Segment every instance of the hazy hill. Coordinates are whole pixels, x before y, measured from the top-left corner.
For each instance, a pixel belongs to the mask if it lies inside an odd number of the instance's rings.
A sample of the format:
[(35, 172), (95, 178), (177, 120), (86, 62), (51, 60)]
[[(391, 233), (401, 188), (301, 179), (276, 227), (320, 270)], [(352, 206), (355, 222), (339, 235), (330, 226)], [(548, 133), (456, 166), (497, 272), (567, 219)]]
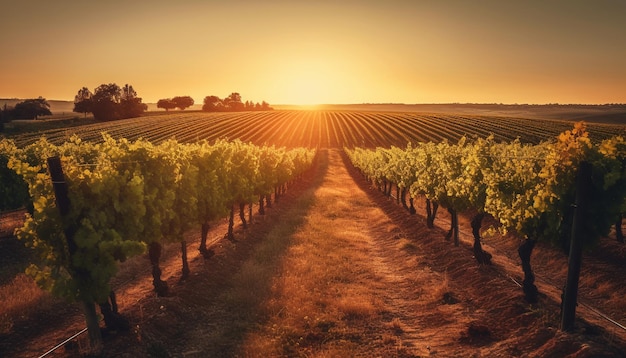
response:
[[(53, 114), (61, 114), (65, 113), (67, 114), (72, 112), (74, 105), (73, 101), (55, 100), (46, 100), (50, 105), (50, 109)], [(5, 104), (8, 106), (13, 106), (18, 103), (24, 101), (24, 99), (18, 99), (14, 98), (8, 99), (4, 98), (0, 98), (0, 108), (3, 108)]]

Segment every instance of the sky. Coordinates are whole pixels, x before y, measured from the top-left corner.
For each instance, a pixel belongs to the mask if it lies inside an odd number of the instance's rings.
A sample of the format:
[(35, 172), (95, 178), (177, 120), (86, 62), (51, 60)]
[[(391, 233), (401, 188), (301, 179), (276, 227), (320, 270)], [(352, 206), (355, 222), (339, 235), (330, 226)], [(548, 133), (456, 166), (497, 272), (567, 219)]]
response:
[(214, 95), (223, 98), (236, 91), (245, 100), (275, 104), (428, 103), (580, 103), (597, 104), (626, 102), (626, 0), (527, 0), (523, 1), (493, 0), (317, 0), (228, 0), (111, 0), (107, 1), (71, 0), (7, 0), (0, 9), (0, 98), (36, 98), (41, 96), (49, 100), (73, 100), (79, 89), (86, 87), (93, 91), (101, 84), (132, 85), (145, 104), (164, 98), (189, 95), (200, 105), (206, 96)]

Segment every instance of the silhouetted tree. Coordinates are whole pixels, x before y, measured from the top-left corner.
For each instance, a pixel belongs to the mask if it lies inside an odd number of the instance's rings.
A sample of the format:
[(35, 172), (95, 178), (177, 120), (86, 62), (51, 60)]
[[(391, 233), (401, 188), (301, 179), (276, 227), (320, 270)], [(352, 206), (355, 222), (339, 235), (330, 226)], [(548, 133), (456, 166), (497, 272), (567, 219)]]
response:
[(95, 119), (99, 121), (107, 121), (141, 116), (147, 108), (147, 104), (142, 103), (142, 98), (138, 97), (137, 93), (132, 86), (127, 84), (122, 88), (114, 83), (103, 84), (96, 88), (92, 95), (85, 86), (80, 90), (75, 98), (75, 105), (74, 112), (92, 111)]
[(173, 98), (172, 97), (172, 102), (174, 102), (176, 107), (182, 110), (192, 106), (194, 103), (194, 99), (189, 96), (177, 96)]
[(244, 105), (241, 100), (241, 96), (238, 92), (234, 92), (229, 95), (229, 96), (225, 98), (223, 102), (225, 106), (228, 110), (235, 111), (240, 111), (244, 109)]
[(138, 97), (136, 92), (131, 85), (126, 84), (121, 90), (120, 103), (120, 118), (130, 118), (139, 117), (147, 109), (147, 105), (142, 102), (142, 98)]
[(261, 110), (273, 110), (273, 108), (269, 106), (269, 103), (268, 103), (264, 101), (263, 101), (261, 105)]
[(242, 102), (241, 96), (238, 92), (233, 92), (223, 100), (216, 96), (208, 96), (204, 98), (204, 104), (202, 108), (203, 111), (234, 111), (253, 110), (257, 111), (264, 110), (274, 110), (267, 102), (263, 101), (260, 105), (257, 101), (256, 105), (251, 101)]
[(208, 96), (204, 98), (204, 101), (202, 109), (204, 111), (208, 111), (212, 112), (217, 111), (221, 111), (224, 109), (224, 105), (222, 101), (219, 97), (212, 95), (213, 96)]
[(96, 120), (103, 121), (107, 121), (119, 119), (121, 118), (119, 106), (121, 95), (121, 89), (117, 84), (112, 83), (108, 84), (103, 84), (96, 88), (92, 98), (92, 112)]
[(169, 111), (169, 109), (173, 109), (176, 108), (176, 103), (175, 103), (170, 99), (160, 99), (157, 103), (157, 108), (162, 108), (166, 110), (167, 111)]
[(38, 116), (45, 115), (51, 115), (50, 106), (46, 99), (40, 97), (36, 99), (28, 99), (23, 101), (16, 104), (13, 110), (13, 117), (17, 119), (37, 119)]
[(253, 111), (255, 110), (255, 106), (254, 102), (250, 101), (246, 101), (245, 104), (245, 109), (249, 111)]
[(93, 95), (87, 87), (83, 87), (83, 88), (79, 90), (74, 100), (74, 107), (73, 112), (80, 113), (84, 113), (85, 118), (87, 114), (92, 112), (92, 99)]

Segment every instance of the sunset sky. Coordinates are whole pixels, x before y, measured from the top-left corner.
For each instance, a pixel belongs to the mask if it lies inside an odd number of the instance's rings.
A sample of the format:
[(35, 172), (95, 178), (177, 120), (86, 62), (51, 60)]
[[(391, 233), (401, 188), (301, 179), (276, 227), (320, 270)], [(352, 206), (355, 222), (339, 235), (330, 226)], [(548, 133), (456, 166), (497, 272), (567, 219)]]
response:
[(145, 103), (174, 96), (191, 95), (200, 104), (206, 95), (223, 97), (238, 91), (244, 99), (275, 104), (360, 103), (626, 103), (626, 1), (616, 0), (525, 1), (373, 0), (326, 1), (272, 0), (267, 1), (219, 0), (135, 1), (7, 0), (0, 9), (0, 98), (37, 98), (72, 100), (82, 86), (93, 90), (103, 83), (131, 84)]

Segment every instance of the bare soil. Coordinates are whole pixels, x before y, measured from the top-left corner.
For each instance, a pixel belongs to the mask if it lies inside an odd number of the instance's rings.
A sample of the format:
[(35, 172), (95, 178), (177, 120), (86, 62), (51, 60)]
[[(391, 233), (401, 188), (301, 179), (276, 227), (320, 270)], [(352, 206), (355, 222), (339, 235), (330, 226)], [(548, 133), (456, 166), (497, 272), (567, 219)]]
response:
[[(339, 150), (322, 150), (314, 171), (302, 181), (290, 187), (286, 195), (263, 216), (255, 215), (250, 229), (236, 229), (236, 244), (220, 238), (226, 231), (226, 222), (215, 223), (210, 233), (215, 256), (205, 260), (197, 251), (200, 231), (188, 233), (191, 278), (180, 281), (179, 244), (167, 245), (163, 260), (163, 277), (170, 284), (171, 296), (157, 298), (153, 291), (148, 260), (143, 256), (125, 262), (115, 282), (121, 313), (130, 320), (132, 328), (127, 332), (112, 332), (105, 337), (104, 357), (427, 357), (621, 357), (626, 351), (626, 344), (621, 332), (602, 320), (596, 321), (587, 313), (578, 318), (575, 333), (564, 333), (559, 330), (559, 300), (539, 281), (542, 294), (539, 304), (529, 305), (524, 301), (521, 290), (511, 278), (519, 278), (521, 270), (513, 254), (517, 238), (486, 239), (486, 249), (494, 254), (494, 265), (479, 267), (472, 256), (467, 218), (461, 219), (463, 244), (458, 248), (444, 238), (447, 220), (442, 210), (435, 229), (427, 230), (420, 206), (417, 215), (410, 215), (392, 200), (375, 191), (348, 165)], [(55, 302), (51, 310), (13, 319), (12, 327), (0, 334), (0, 357), (28, 357), (39, 356), (83, 328), (84, 323), (78, 308)], [(548, 247), (540, 247), (535, 264), (540, 275), (560, 283), (562, 259)], [(48, 357), (80, 357), (86, 346), (85, 335), (81, 335)], [(583, 281), (583, 290), (591, 304), (614, 302), (593, 296), (591, 269)], [(623, 282), (623, 272), (609, 265), (601, 276), (613, 274), (616, 281)], [(602, 309), (618, 316), (624, 309), (607, 306)], [(594, 252), (591, 258), (607, 266), (602, 253)], [(268, 277), (260, 281), (247, 278)]]

